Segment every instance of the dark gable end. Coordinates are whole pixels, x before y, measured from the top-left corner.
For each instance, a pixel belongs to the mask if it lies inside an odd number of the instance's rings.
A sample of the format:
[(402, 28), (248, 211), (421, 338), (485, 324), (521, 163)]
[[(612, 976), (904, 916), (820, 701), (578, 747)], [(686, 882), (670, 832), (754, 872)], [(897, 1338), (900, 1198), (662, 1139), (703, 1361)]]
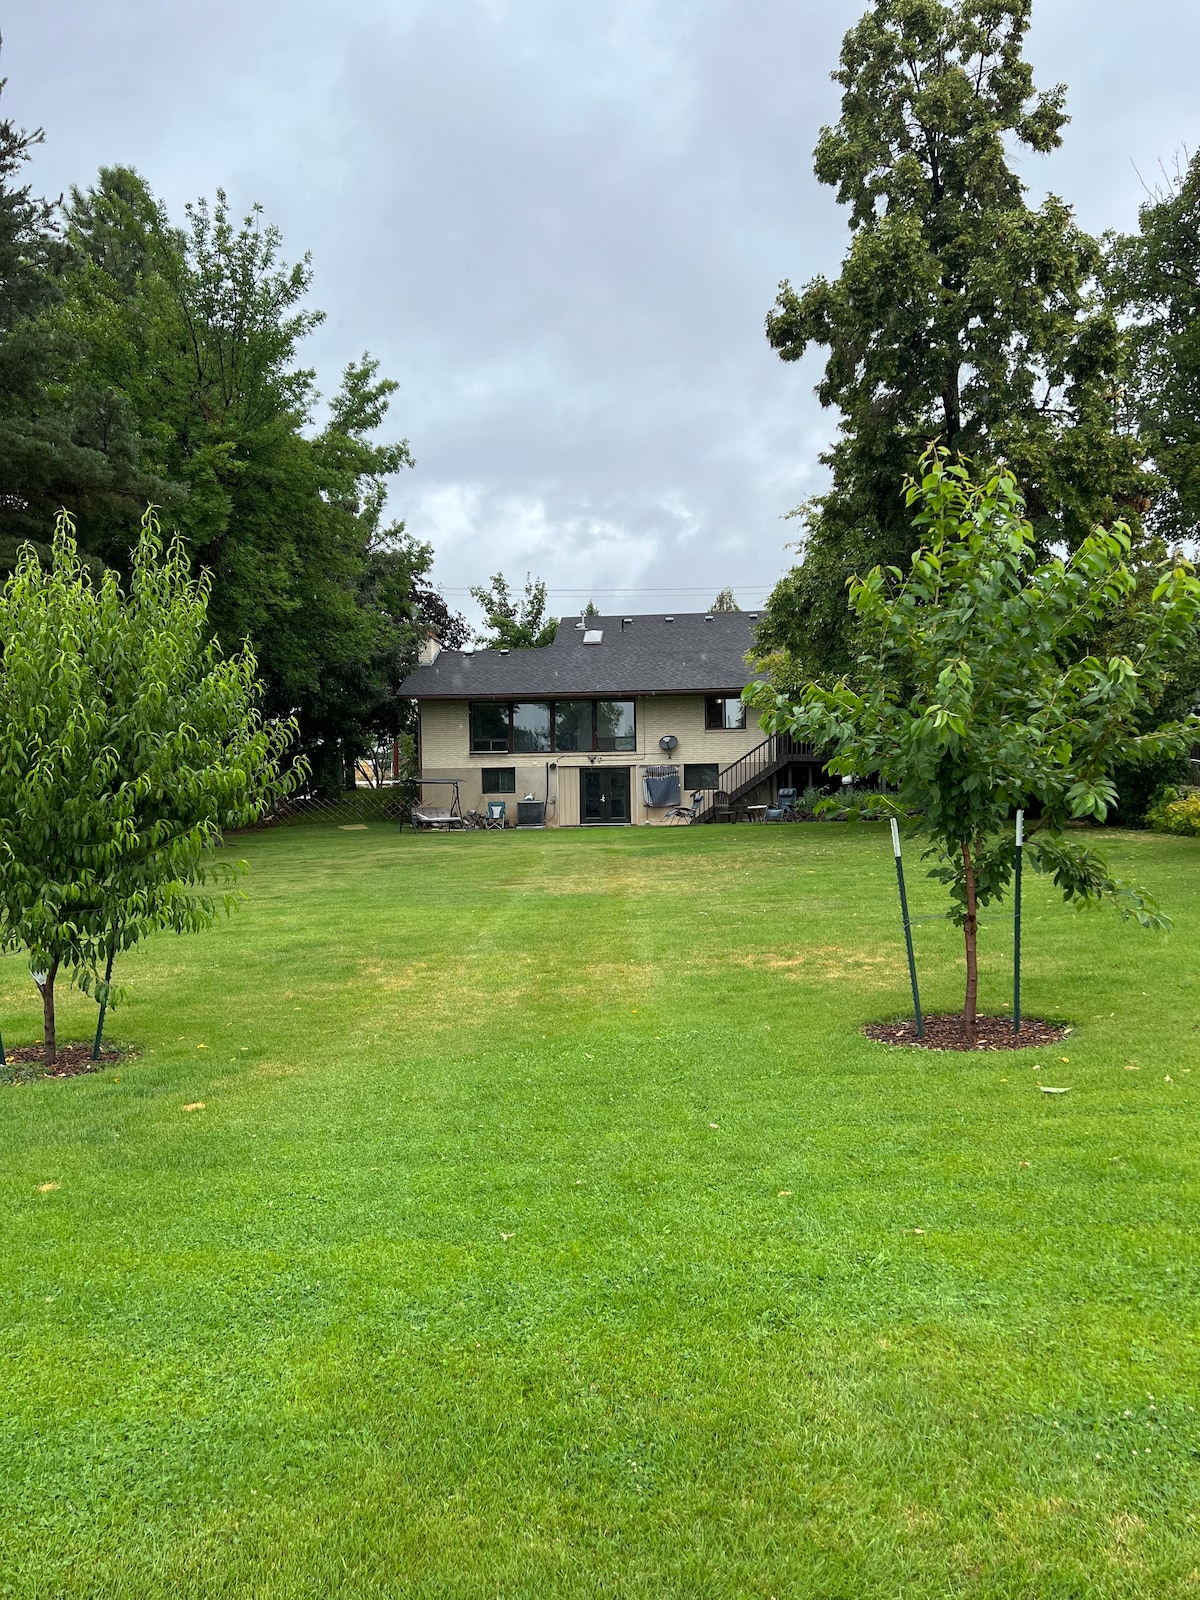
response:
[(630, 617), (588, 617), (583, 628), (575, 616), (561, 619), (554, 643), (546, 648), (507, 651), (442, 651), (432, 664), (416, 668), (399, 687), (399, 695), (418, 699), (453, 698), (546, 699), (550, 698), (739, 691), (756, 677), (745, 661), (758, 613), (718, 612), (710, 614), (660, 613)]

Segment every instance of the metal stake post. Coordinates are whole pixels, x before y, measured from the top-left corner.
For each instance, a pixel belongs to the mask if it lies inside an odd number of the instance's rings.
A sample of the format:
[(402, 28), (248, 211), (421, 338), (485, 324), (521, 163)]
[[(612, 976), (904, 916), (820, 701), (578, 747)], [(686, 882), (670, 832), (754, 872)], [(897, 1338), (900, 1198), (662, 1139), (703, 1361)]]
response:
[(1020, 972), (1021, 950), (1021, 900), (1024, 812), (1019, 809), (1016, 814), (1016, 838), (1014, 878), (1014, 948), (1013, 991), (1013, 1035), (1019, 1035), (1020, 1023)]
[(924, 1039), (923, 1019), (920, 1002), (915, 958), (902, 862), (900, 838), (897, 820), (893, 817), (891, 821), (891, 829), (903, 923), (914, 1006), (918, 1039)]
[(108, 990), (111, 980), (115, 954), (115, 939), (110, 949), (105, 976), (105, 995), (100, 1004), (98, 1021), (91, 1059), (98, 1062), (101, 1057), (101, 1045), (107, 1005)]

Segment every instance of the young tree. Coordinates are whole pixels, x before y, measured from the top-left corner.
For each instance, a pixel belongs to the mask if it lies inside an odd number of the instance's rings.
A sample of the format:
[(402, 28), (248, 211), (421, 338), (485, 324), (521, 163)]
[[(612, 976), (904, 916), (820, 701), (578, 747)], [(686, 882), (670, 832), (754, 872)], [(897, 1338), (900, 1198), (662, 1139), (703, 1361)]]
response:
[[(850, 609), (861, 646), (854, 681), (810, 682), (796, 698), (759, 684), (744, 695), (764, 712), (764, 724), (831, 750), (831, 771), (884, 781), (900, 814), (915, 813), (935, 864), (930, 875), (949, 885), (953, 919), (963, 932), (967, 971), (963, 1030), (974, 1043), (977, 999), (977, 916), (980, 908), (1004, 896), (1015, 861), (1012, 814), (1018, 807), (1033, 815), (1026, 855), (1035, 868), (1052, 873), (1065, 898), (1086, 904), (1105, 900), (1148, 925), (1159, 920), (1147, 898), (1113, 879), (1099, 854), (1063, 833), (1069, 821), (1090, 817), (1102, 822), (1116, 797), (1109, 773), (1118, 755), (1134, 752), (1148, 758), (1188, 747), (1200, 723), (1194, 715), (1143, 733), (1138, 716), (1200, 624), (1200, 584), (1185, 564), (1169, 566), (1151, 592), (1142, 594), (1124, 562), (1131, 542), (1124, 526), (1093, 530), (1071, 557), (1038, 564), (1034, 534), (1013, 476), (1005, 471), (979, 483), (942, 448), (924, 456), (920, 481), (909, 480), (907, 504), (921, 506), (914, 525), (928, 543), (912, 557), (909, 571), (877, 567), (850, 585)], [(1106, 658), (1082, 653), (1080, 646), (1118, 618), (1127, 648)]]
[(224, 658), (210, 636), (208, 576), (192, 579), (186, 553), (177, 538), (164, 551), (153, 512), (149, 512), (133, 555), (127, 595), (111, 569), (95, 580), (79, 556), (69, 517), (61, 515), (47, 566), (27, 544), (0, 597), (0, 943), (27, 949), (43, 1003), (46, 1063), (56, 1060), (55, 986), (61, 973), (105, 1000), (111, 959), (156, 929), (199, 930), (239, 901), (229, 885), (243, 867), (215, 854), (222, 830), (250, 824), (296, 783), (297, 771), (283, 772), (282, 758), (295, 733), (295, 723), (262, 721), (254, 655), (247, 649)]
[(802, 563), (777, 585), (758, 635), (766, 647), (791, 653), (801, 673), (847, 670), (854, 654), (842, 597), (846, 580), (876, 563), (905, 562), (914, 547), (897, 488), (930, 438), (987, 463), (1005, 460), (1020, 485), (1033, 523), (1044, 543), (1079, 544), (1094, 523), (1134, 512), (1146, 488), (1137, 443), (1119, 429), (1115, 402), (1124, 349), (1115, 317), (1095, 288), (1102, 252), (1054, 195), (1033, 210), (1014, 168), (1024, 152), (1042, 153), (1058, 147), (1066, 118), (1062, 85), (1039, 94), (1022, 51), (1032, 0), (877, 0), (845, 37), (835, 78), (843, 89), (840, 121), (821, 131), (814, 170), (849, 209), (852, 239), (838, 279), (815, 278), (799, 291), (785, 281), (767, 323), (768, 339), (784, 360), (797, 360), (814, 344), (829, 352), (818, 398), (841, 413), (840, 437), (824, 459), (832, 470), (831, 490), (800, 509), (806, 528)]
[(742, 608), (738, 605), (732, 587), (725, 587), (718, 592), (709, 609), (713, 612), (738, 612)]
[(557, 619), (546, 617), (547, 592), (545, 583), (527, 574), (523, 597), (513, 594), (505, 577), (498, 573), (492, 577), (488, 586), (473, 586), (470, 594), (484, 610), (486, 633), (477, 634), (477, 643), (490, 648), (541, 648), (553, 643), (557, 630)]

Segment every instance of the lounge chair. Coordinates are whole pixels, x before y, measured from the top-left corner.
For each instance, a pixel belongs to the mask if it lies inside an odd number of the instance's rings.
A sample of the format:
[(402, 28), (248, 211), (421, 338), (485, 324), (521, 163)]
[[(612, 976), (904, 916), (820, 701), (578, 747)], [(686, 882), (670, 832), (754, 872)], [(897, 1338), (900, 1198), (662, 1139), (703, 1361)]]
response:
[(705, 799), (705, 791), (697, 790), (693, 792), (690, 806), (676, 805), (666, 811), (663, 818), (664, 823), (672, 825), (690, 824), (695, 820), (703, 806)]

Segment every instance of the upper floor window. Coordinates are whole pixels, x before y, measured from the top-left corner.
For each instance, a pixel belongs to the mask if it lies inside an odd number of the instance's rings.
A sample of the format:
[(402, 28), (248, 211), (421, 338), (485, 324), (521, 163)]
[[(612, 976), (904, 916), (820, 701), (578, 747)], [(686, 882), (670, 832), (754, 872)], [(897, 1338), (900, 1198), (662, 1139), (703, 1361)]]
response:
[(511, 708), (513, 751), (519, 753), (545, 753), (552, 749), (551, 733), (552, 719), (552, 709), (549, 703), (526, 702), (513, 704)]
[(570, 700), (553, 702), (471, 702), (469, 710), (470, 750), (477, 753), (547, 754), (552, 752), (633, 751), (637, 749), (635, 703), (631, 700)]
[(706, 730), (729, 729), (742, 729), (746, 727), (746, 706), (739, 696), (707, 696), (705, 700), (705, 726)]
[(601, 751), (633, 751), (636, 747), (634, 701), (607, 700), (595, 702), (595, 749)]
[(485, 752), (508, 752), (510, 748), (511, 728), (511, 708), (507, 703), (475, 702), (470, 705), (470, 747), (472, 751)]

